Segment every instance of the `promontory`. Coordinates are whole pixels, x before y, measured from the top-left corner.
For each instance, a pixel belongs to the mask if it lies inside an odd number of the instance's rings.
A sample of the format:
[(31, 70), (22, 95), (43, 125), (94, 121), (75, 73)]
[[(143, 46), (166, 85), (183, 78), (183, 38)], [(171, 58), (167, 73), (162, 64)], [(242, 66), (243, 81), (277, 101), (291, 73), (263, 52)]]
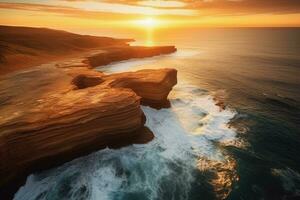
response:
[(81, 35), (66, 32), (40, 28), (12, 27), (0, 26), (0, 33), (0, 172), (0, 196), (10, 196), (29, 173), (55, 166), (75, 158), (106, 147), (115, 148), (134, 143), (145, 143), (151, 140), (154, 136), (150, 129), (144, 126), (146, 119), (139, 105), (143, 104), (157, 109), (168, 106), (167, 96), (177, 82), (177, 70), (164, 68), (152, 70), (151, 69), (125, 73), (107, 74), (94, 70), (93, 68), (119, 61), (135, 58), (141, 58), (176, 52), (175, 46), (168, 46), (146, 47), (129, 45), (130, 39), (118, 39)]

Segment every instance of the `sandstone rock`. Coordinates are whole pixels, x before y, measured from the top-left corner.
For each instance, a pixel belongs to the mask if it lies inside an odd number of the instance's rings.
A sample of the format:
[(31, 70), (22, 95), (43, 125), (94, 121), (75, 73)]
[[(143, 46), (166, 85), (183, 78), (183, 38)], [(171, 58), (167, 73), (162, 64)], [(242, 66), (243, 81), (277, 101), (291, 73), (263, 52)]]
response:
[(106, 48), (109, 46), (117, 46), (124, 47), (128, 46), (128, 42), (132, 42), (132, 39), (118, 39), (106, 37), (100, 37), (85, 35), (81, 35), (58, 30), (55, 30), (43, 28), (21, 27), (11, 26), (4, 26), (0, 25), (0, 75), (9, 73), (23, 69), (27, 69), (30, 67), (35, 66), (52, 61), (56, 61), (67, 57), (71, 55), (82, 56), (83, 52), (88, 52), (96, 48)]
[(113, 62), (114, 62), (131, 59), (134, 58), (142, 58), (172, 53), (176, 51), (177, 49), (173, 46), (156, 46), (152, 47), (134, 46), (129, 46), (127, 47), (109, 48), (104, 52), (103, 52), (86, 57), (88, 58), (83, 62), (88, 64), (92, 67), (96, 67), (109, 64)]
[(75, 87), (75, 89), (83, 89), (88, 87), (92, 87), (98, 85), (103, 82), (103, 79), (101, 77), (97, 76), (89, 76), (81, 74), (81, 75), (76, 76), (72, 81), (72, 83)]
[(134, 72), (129, 72), (113, 74), (105, 77), (102, 79), (107, 80), (103, 83), (111, 87), (118, 88), (129, 88), (133, 90), (136, 94), (142, 97), (141, 102), (145, 105), (149, 105), (153, 107), (165, 107), (169, 105), (167, 99), (167, 97), (172, 88), (177, 82), (177, 71), (174, 69), (159, 69), (155, 70), (151, 69), (147, 69)]
[[(0, 79), (0, 106), (0, 160), (6, 162), (0, 162), (0, 185), (4, 185), (15, 178), (39, 169), (43, 169), (60, 164), (77, 157), (108, 146), (114, 148), (134, 143), (145, 143), (153, 139), (153, 133), (144, 126), (145, 120), (143, 113), (140, 107), (140, 100), (153, 102), (159, 104), (166, 101), (169, 92), (176, 83), (176, 70), (172, 69), (142, 70), (135, 72), (122, 73), (107, 75), (86, 69), (78, 70), (81, 74), (61, 68), (52, 69), (52, 65), (43, 67), (22, 73), (15, 74), (13, 78), (8, 77)], [(35, 82), (31, 80), (35, 76)], [(27, 83), (28, 79), (32, 82)]]
[[(22, 44), (9, 44), (12, 51), (5, 52), (4, 57), (0, 54), (0, 172), (0, 196), (11, 195), (20, 185), (17, 180), (23, 181), (25, 176), (34, 171), (58, 165), (75, 158), (105, 147), (115, 148), (134, 143), (146, 143), (153, 139), (154, 135), (144, 124), (146, 119), (139, 104), (150, 105), (159, 108), (168, 104), (167, 97), (171, 89), (176, 83), (176, 70), (172, 69), (144, 70), (133, 72), (108, 75), (90, 69), (113, 62), (134, 58), (141, 58), (175, 52), (175, 46), (156, 47), (133, 47), (128, 45), (129, 40), (117, 40), (110, 38), (96, 38), (35, 29), (29, 29), (24, 35), (30, 35), (32, 41), (41, 41), (45, 42), (43, 54), (38, 49), (40, 45), (24, 49), (34, 53), (18, 55), (13, 52), (25, 52)], [(61, 52), (68, 54), (72, 52), (72, 47), (69, 52), (60, 42), (44, 41), (44, 36), (31, 35), (32, 30), (34, 33), (45, 32), (57, 35), (65, 34), (65, 39), (69, 41), (70, 37), (81, 37), (75, 43), (81, 46), (75, 50), (78, 54), (62, 59), (62, 54), (52, 57), (51, 52), (57, 52), (57, 46), (61, 47)], [(82, 50), (100, 46), (100, 47), (87, 52)], [(59, 56), (61, 60), (49, 63), (50, 60), (57, 60)], [(20, 32), (13, 31), (14, 35)], [(26, 36), (26, 42), (30, 42)], [(33, 42), (37, 45), (41, 42)], [(31, 67), (38, 64), (38, 67)]]

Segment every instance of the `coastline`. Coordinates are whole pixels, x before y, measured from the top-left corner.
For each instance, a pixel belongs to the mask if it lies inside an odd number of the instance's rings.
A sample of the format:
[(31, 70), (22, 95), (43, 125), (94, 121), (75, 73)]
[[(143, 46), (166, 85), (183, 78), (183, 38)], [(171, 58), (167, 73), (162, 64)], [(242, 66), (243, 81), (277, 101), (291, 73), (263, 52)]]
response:
[[(35, 67), (31, 67), (6, 74), (0, 76), (1, 88), (1, 119), (0, 130), (1, 160), (7, 161), (1, 163), (1, 196), (11, 198), (20, 185), (24, 183), (26, 176), (35, 171), (49, 168), (102, 148), (109, 147), (115, 148), (134, 143), (145, 143), (153, 139), (152, 131), (144, 127), (145, 117), (139, 105), (145, 102), (157, 108), (166, 105), (168, 94), (177, 81), (175, 69), (142, 70), (135, 72), (106, 75), (91, 69), (94, 67), (133, 58), (141, 58), (176, 52), (176, 47), (136, 47), (126, 46), (104, 48), (84, 54), (84, 56), (64, 59)], [(28, 149), (29, 145), (33, 148)]]

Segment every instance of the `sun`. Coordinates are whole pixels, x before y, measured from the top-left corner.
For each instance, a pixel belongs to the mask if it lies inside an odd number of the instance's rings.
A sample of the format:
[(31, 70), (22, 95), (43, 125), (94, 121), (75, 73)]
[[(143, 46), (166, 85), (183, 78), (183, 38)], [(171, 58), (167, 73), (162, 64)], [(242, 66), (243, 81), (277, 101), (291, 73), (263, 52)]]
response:
[(151, 18), (146, 18), (148, 19), (143, 20), (144, 25), (147, 27), (152, 27), (156, 25), (157, 23), (155, 19)]
[(135, 23), (139, 26), (146, 28), (153, 28), (158, 26), (159, 25), (159, 21), (157, 19), (150, 17), (147, 18), (135, 21), (137, 22)]

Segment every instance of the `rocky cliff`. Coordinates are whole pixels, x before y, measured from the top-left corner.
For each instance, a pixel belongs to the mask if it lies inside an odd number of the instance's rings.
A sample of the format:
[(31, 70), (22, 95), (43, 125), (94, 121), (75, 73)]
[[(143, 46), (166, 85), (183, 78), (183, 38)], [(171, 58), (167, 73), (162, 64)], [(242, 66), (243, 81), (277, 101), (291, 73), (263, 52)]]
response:
[[(50, 65), (16, 74), (0, 79), (1, 84), (0, 89), (1, 96), (0, 119), (0, 159), (5, 162), (0, 162), (0, 174), (1, 180), (0, 185), (4, 185), (19, 176), (41, 169), (57, 165), (77, 157), (105, 147), (117, 147), (134, 143), (145, 143), (153, 138), (153, 134), (144, 125), (145, 120), (140, 106), (140, 102), (153, 102), (156, 106), (165, 104), (169, 92), (176, 83), (176, 70), (171, 69), (146, 70), (108, 75), (99, 72), (88, 70), (72, 70), (58, 67), (54, 71)], [(34, 82), (30, 84), (26, 81)]]
[[(45, 29), (18, 27), (0, 27), (0, 161), (0, 199), (9, 199), (29, 173), (58, 165), (75, 158), (105, 147), (118, 147), (135, 143), (146, 143), (153, 139), (154, 135), (144, 124), (146, 119), (140, 107), (141, 104), (153, 106), (157, 108), (168, 106), (167, 96), (177, 81), (177, 71), (173, 69), (143, 70), (135, 72), (121, 73), (108, 75), (90, 69), (94, 67), (132, 58), (141, 58), (175, 52), (176, 48), (172, 46), (160, 47), (133, 47), (128, 45), (129, 40), (119, 40), (111, 38), (84, 36), (58, 31)], [(74, 51), (79, 54), (70, 54)]]
[(90, 56), (84, 61), (86, 63), (92, 67), (98, 67), (98, 66), (110, 64), (110, 63), (135, 58), (142, 58), (154, 56), (176, 52), (177, 49), (173, 46), (156, 46), (152, 47), (136, 46), (125, 46), (121, 47), (109, 48), (104, 49), (107, 50)]

